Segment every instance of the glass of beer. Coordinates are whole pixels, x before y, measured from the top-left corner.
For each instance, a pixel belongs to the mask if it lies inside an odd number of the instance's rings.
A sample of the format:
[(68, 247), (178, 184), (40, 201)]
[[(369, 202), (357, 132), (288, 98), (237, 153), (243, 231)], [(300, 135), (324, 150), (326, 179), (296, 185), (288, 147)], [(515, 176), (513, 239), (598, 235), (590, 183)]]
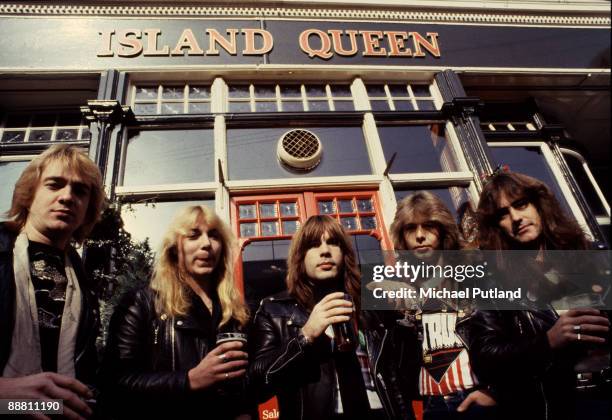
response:
[[(345, 322), (332, 324), (334, 335), (335, 350), (339, 352), (355, 351), (357, 344), (357, 338), (353, 324), (353, 318)], [(353, 303), (352, 297), (345, 292), (342, 298)]]
[[(245, 377), (244, 376), (231, 379), (225, 381), (221, 388), (221, 392), (226, 395), (237, 396), (244, 392), (246, 384)], [(218, 333), (216, 337), (216, 346), (226, 342), (237, 341), (243, 342), (243, 346), (240, 350), (247, 352), (246, 346), (247, 342), (247, 334), (235, 331), (233, 332), (228, 332)]]

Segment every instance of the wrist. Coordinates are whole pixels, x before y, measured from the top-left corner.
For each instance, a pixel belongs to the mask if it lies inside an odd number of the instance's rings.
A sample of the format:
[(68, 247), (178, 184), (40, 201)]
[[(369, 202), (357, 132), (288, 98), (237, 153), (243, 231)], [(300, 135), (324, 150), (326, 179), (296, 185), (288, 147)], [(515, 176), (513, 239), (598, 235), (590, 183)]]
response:
[(299, 335), (300, 340), (303, 344), (308, 345), (312, 344), (314, 342), (314, 338), (312, 334), (306, 329), (302, 328)]

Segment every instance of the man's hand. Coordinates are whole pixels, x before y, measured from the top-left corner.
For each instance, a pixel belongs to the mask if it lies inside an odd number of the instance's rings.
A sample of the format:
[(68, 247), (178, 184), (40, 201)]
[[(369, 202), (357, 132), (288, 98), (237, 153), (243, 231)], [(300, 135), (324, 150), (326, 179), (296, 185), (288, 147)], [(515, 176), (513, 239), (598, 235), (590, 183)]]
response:
[[(70, 419), (79, 420), (91, 416), (92, 412), (88, 405), (82, 399), (94, 397), (88, 387), (76, 379), (55, 373), (48, 372), (16, 378), (0, 378), (0, 398), (7, 399), (35, 399), (42, 400), (59, 399), (63, 400), (64, 406), (64, 416)], [(42, 419), (50, 419), (46, 416), (41, 414), (32, 416), (35, 418)]]
[(485, 391), (477, 390), (468, 395), (457, 408), (457, 412), (462, 412), (467, 411), (472, 404), (475, 404), (481, 406), (492, 406), (496, 405), (496, 401)]
[(335, 292), (327, 295), (319, 302), (315, 305), (306, 323), (302, 328), (302, 332), (308, 339), (314, 339), (320, 336), (330, 324), (345, 322), (351, 319), (350, 315), (353, 313), (353, 303), (343, 298), (344, 292)]
[(195, 390), (207, 388), (216, 383), (222, 381), (232, 378), (243, 376), (246, 370), (248, 354), (241, 350), (243, 343), (239, 341), (231, 341), (220, 344), (216, 347), (205, 356), (197, 366), (188, 371), (188, 376), (190, 389)]
[(556, 349), (564, 347), (573, 342), (580, 341), (591, 343), (604, 343), (606, 338), (602, 337), (608, 332), (610, 323), (607, 317), (603, 316), (599, 310), (587, 308), (581, 309), (572, 309), (561, 315), (551, 329), (546, 332), (551, 349)]

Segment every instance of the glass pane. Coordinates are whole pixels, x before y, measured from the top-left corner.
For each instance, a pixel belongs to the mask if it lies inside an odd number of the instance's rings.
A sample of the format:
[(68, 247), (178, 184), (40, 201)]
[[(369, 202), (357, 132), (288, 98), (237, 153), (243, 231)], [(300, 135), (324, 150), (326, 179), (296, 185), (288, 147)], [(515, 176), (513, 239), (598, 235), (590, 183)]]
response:
[(335, 111), (354, 111), (354, 104), (352, 100), (350, 101), (344, 101), (336, 100), (335, 99), (334, 104)]
[(361, 228), (364, 230), (372, 229), (376, 229), (376, 221), (375, 217), (369, 216), (365, 216), (367, 217), (361, 217)]
[(572, 173), (592, 211), (597, 216), (607, 216), (606, 210), (596, 191), (594, 186), (587, 174), (580, 160), (574, 156), (564, 153), (563, 155)]
[(301, 112), (304, 110), (302, 101), (286, 101), (286, 100), (282, 102), (282, 107), (284, 112)]
[(261, 222), (261, 235), (264, 236), (276, 236), (279, 234), (278, 229), (278, 222)]
[(192, 114), (200, 114), (209, 113), (211, 112), (211, 108), (210, 103), (204, 102), (197, 102), (195, 103), (190, 103), (189, 106), (189, 113)]
[(160, 202), (150, 203), (138, 203), (122, 205), (121, 210), (121, 214), (124, 224), (125, 230), (131, 234), (133, 240), (140, 241), (148, 240), (152, 250), (157, 251), (161, 245), (161, 241), (171, 222), (175, 214), (181, 209), (188, 206), (199, 205), (204, 205), (214, 209), (215, 205), (214, 200), (191, 200), (187, 201)]
[(249, 307), (251, 314), (255, 314), (259, 306), (261, 299), (279, 292), (286, 290), (285, 278), (286, 276), (286, 259), (288, 254), (289, 240), (268, 240), (264, 241), (255, 241), (248, 244), (242, 251), (242, 265), (245, 299)]
[(381, 248), (380, 243), (375, 237), (368, 235), (351, 235), (353, 246), (357, 255), (358, 261), (360, 265), (365, 263), (372, 264), (372, 260), (378, 261), (382, 260)]
[[(468, 190), (462, 187), (451, 187), (449, 188), (432, 188), (424, 190), (436, 195), (440, 198), (455, 217), (460, 213), (459, 209), (462, 208), (463, 204), (470, 201)], [(398, 203), (404, 198), (420, 190), (416, 189), (399, 188), (395, 190), (395, 196)]]
[(390, 160), (393, 154), (398, 153), (390, 169), (391, 173), (445, 172), (457, 171), (454, 154), (445, 137), (444, 128), (440, 123), (435, 125), (409, 126), (385, 126), (379, 127), (379, 133), (386, 161)]
[(358, 199), (357, 202), (357, 207), (359, 212), (370, 212), (374, 211), (372, 201), (371, 199)]
[(256, 218), (256, 209), (255, 204), (243, 204), (239, 205), (239, 218), (242, 219), (252, 219)]
[(323, 146), (324, 156), (318, 165), (310, 171), (304, 172), (293, 171), (280, 163), (276, 151), (278, 139), (291, 128), (282, 126), (270, 128), (230, 128), (227, 131), (228, 179), (233, 180), (275, 179), (282, 178), (300, 178), (324, 176), (336, 176), (366, 174), (371, 174), (371, 166), (364, 138), (363, 130), (360, 126), (350, 127), (308, 127), (320, 140)]
[(327, 97), (326, 88), (325, 90), (325, 85), (307, 85), (306, 88), (306, 93), (307, 97), (311, 98), (312, 97)]
[(429, 85), (411, 85), (411, 86), (414, 96), (419, 97), (430, 97), (431, 95), (429, 87)]
[(91, 140), (91, 133), (89, 128), (87, 127), (83, 127), (81, 133), (81, 139), (84, 140)]
[(338, 200), (337, 202), (340, 214), (341, 213), (350, 213), (354, 212), (353, 206), (352, 204), (352, 200)]
[(214, 181), (214, 165), (213, 129), (195, 129), (193, 130), (146, 130), (130, 132), (127, 149), (123, 185), (142, 185)]
[(371, 100), (370, 102), (372, 110), (377, 111), (389, 111), (390, 107), (388, 101), (384, 100)]
[(282, 98), (283, 97), (301, 97), (301, 89), (300, 85), (282, 85), (280, 88)]
[(359, 230), (358, 228), (357, 221), (355, 217), (341, 217), (340, 220), (341, 225), (347, 230)]
[(282, 217), (298, 216), (297, 209), (297, 204), (292, 202), (288, 203), (280, 203), (280, 212)]
[(199, 99), (210, 98), (210, 86), (190, 86), (189, 89), (189, 98), (195, 99)]
[(330, 85), (331, 91), (333, 96), (336, 97), (351, 97), (352, 95), (349, 85)]
[(385, 97), (387, 96), (384, 88), (384, 85), (367, 85), (366, 87), (368, 95), (368, 96), (373, 97)]
[(134, 113), (138, 115), (149, 115), (156, 114), (157, 112), (157, 104), (138, 103), (134, 105)]
[(65, 141), (76, 140), (78, 137), (78, 129), (58, 129), (56, 135), (56, 140), (59, 141)]
[(229, 107), (229, 111), (232, 112), (251, 112), (251, 107), (249, 102), (230, 102)]
[(407, 90), (407, 85), (388, 85), (389, 90), (392, 97), (408, 97), (409, 95), (408, 88)]
[(30, 119), (30, 114), (9, 114), (5, 124), (5, 128), (9, 128), (28, 127)]
[(318, 205), (319, 214), (325, 215), (328, 214), (335, 214), (335, 209), (334, 202), (332, 201), (320, 201), (319, 200)]
[(31, 130), (28, 139), (29, 142), (44, 142), (49, 141), (51, 140), (52, 130)]
[(54, 114), (40, 114), (36, 115), (33, 115), (32, 120), (31, 126), (34, 127), (51, 127), (55, 125), (56, 121), (56, 115)]
[(256, 112), (277, 112), (277, 105), (275, 101), (274, 102), (270, 101), (266, 101), (262, 102), (263, 101), (259, 101), (255, 103), (256, 108)]
[(256, 85), (255, 88), (255, 98), (274, 98), (276, 97), (276, 93), (275, 86), (273, 85)]
[(291, 220), (289, 221), (283, 221), (282, 224), (283, 234), (286, 235), (291, 235), (295, 233), (298, 229), (299, 225), (299, 222), (295, 220)]
[(555, 195), (566, 212), (571, 215), (572, 213), (566, 200), (550, 168), (539, 147), (491, 147), (490, 149), (493, 157), (498, 164), (508, 165), (511, 171), (523, 173), (544, 182), (551, 190)]
[(323, 101), (308, 101), (309, 111), (315, 111), (313, 112), (320, 111), (329, 111), (329, 104), (327, 100)]
[(426, 111), (435, 110), (435, 105), (433, 101), (431, 100), (421, 100), (417, 101), (417, 103), (418, 108), (422, 111)]
[(249, 86), (250, 85), (230, 85), (229, 88), (229, 96), (232, 98), (246, 98), (250, 97)]
[(394, 103), (396, 112), (397, 111), (410, 111), (414, 110), (414, 108), (411, 101), (407, 100), (406, 101), (402, 100), (395, 100)]
[(3, 136), (2, 134), (1, 142), (8, 143), (12, 143), (23, 142), (25, 137), (25, 131), (4, 131)]
[(148, 87), (140, 86), (136, 88), (136, 92), (135, 99), (140, 100), (138, 99), (149, 100), (156, 100), (158, 95), (158, 87), (156, 86)]
[(162, 92), (162, 99), (183, 99), (184, 97), (184, 87), (182, 86), (164, 86)]
[(184, 107), (183, 103), (162, 103), (161, 106), (161, 114), (182, 114), (183, 112)]
[(11, 205), (13, 192), (15, 183), (29, 162), (30, 161), (15, 161), (11, 162), (0, 162), (0, 178), (3, 182), (0, 182), (0, 220), (4, 220), (4, 213), (9, 210)]
[(276, 205), (273, 203), (266, 203), (264, 204), (259, 204), (260, 218), (278, 217), (277, 216)]
[(243, 237), (250, 237), (257, 236), (257, 224), (255, 223), (241, 223), (240, 226), (240, 236)]
[(59, 115), (57, 124), (60, 126), (77, 126), (82, 124), (83, 120), (81, 115), (77, 113), (65, 113)]

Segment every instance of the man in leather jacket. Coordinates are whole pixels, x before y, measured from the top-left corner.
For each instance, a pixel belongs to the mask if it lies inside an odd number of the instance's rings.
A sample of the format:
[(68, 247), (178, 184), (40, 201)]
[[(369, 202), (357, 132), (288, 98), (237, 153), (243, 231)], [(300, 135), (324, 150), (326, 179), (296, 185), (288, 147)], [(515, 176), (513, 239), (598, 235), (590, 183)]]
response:
[[(590, 308), (570, 310), (560, 315), (551, 306), (547, 309), (503, 310), (477, 311), (467, 324), (463, 332), (469, 347), (474, 369), (478, 376), (490, 384), (502, 412), (508, 418), (547, 419), (574, 419), (576, 376), (574, 365), (578, 354), (585, 351), (585, 345), (602, 345), (609, 330), (609, 321), (600, 311)], [(588, 245), (583, 232), (576, 222), (565, 214), (549, 189), (541, 182), (525, 175), (498, 170), (488, 180), (482, 192), (478, 209), (480, 248), (487, 250), (535, 250), (539, 256), (542, 250), (585, 250)], [(545, 269), (542, 261), (540, 271), (535, 270), (530, 281), (535, 282)], [(507, 267), (508, 271), (522, 267)], [(511, 274), (506, 273), (507, 279), (512, 280)]]
[(97, 357), (95, 345), (99, 324), (97, 299), (92, 284), (85, 274), (79, 257), (70, 242), (82, 243), (99, 218), (105, 201), (100, 172), (95, 164), (75, 147), (63, 145), (52, 147), (31, 162), (17, 181), (7, 222), (0, 224), (0, 344), (0, 398), (60, 399), (64, 400), (64, 414), (69, 417), (90, 416), (91, 410), (83, 400), (93, 395), (85, 384), (93, 384), (97, 367)]
[[(255, 316), (249, 341), (252, 360), (250, 372), (253, 389), (262, 401), (274, 395), (278, 397), (281, 419), (342, 419), (365, 418), (407, 418), (411, 413), (401, 402), (410, 401), (392, 392), (398, 378), (381, 380), (384, 373), (375, 371), (375, 392), (368, 369), (361, 366), (354, 347), (343, 352), (334, 344), (332, 326), (344, 323), (357, 324), (354, 314), (359, 313), (360, 289), (360, 277), (350, 240), (338, 222), (327, 216), (312, 216), (300, 229), (292, 240), (288, 261), (287, 291), (263, 300)], [(369, 354), (361, 362), (379, 359)], [(351, 295), (353, 303), (346, 299), (346, 294)], [(398, 372), (388, 372), (394, 376)], [(362, 341), (360, 348), (366, 345)], [(377, 354), (383, 353), (377, 348)]]

